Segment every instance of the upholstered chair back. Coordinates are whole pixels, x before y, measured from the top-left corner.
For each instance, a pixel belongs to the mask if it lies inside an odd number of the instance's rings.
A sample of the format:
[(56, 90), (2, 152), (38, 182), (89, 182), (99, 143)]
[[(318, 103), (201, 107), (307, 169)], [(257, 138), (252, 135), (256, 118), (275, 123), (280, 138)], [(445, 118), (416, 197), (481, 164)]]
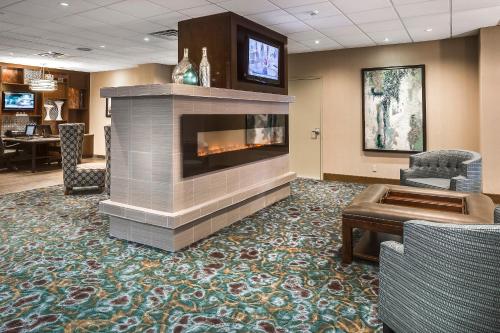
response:
[(105, 139), (106, 161), (106, 175), (105, 186), (106, 192), (109, 196), (110, 194), (110, 184), (111, 174), (110, 176), (111, 168), (111, 125), (110, 127), (109, 125), (104, 127)]
[(64, 184), (67, 186), (72, 186), (73, 182), (76, 178), (76, 169), (79, 162), (80, 164), (83, 145), (83, 140), (85, 128), (85, 123), (73, 123), (69, 124), (59, 124), (59, 134), (61, 142), (61, 153), (63, 172)]
[[(459, 176), (471, 178), (481, 179), (481, 157), (478, 153), (460, 150), (443, 150), (439, 151), (432, 151), (410, 156), (410, 167), (418, 168), (425, 177), (447, 178), (447, 179)], [(477, 173), (473, 174), (467, 172), (472, 163), (478, 167)]]

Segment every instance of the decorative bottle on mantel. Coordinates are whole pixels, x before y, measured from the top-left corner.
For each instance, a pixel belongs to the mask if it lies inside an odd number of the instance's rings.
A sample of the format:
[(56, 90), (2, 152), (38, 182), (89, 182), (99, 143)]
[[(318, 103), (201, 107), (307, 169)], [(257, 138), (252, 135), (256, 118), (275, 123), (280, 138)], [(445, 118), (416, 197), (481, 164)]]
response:
[(184, 55), (182, 59), (176, 66), (172, 74), (172, 82), (180, 84), (185, 84), (198, 85), (198, 76), (195, 69), (193, 65), (189, 59), (189, 52), (186, 47), (184, 50)]
[(200, 77), (200, 85), (203, 87), (210, 87), (210, 82), (211, 78), (210, 73), (210, 63), (208, 62), (207, 51), (207, 47), (203, 47), (202, 50), (202, 58), (200, 64), (200, 71), (199, 69)]

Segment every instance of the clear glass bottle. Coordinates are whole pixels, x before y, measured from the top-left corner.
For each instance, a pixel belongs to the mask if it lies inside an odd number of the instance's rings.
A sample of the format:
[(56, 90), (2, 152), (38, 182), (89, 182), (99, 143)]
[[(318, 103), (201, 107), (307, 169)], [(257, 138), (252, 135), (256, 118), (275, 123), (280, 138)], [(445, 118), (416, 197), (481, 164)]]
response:
[(208, 62), (207, 51), (207, 47), (203, 47), (202, 50), (202, 60), (201, 58), (199, 73), (200, 85), (204, 87), (210, 87), (210, 82), (211, 78), (210, 71), (210, 63)]
[(189, 51), (186, 47), (184, 50), (184, 55), (182, 59), (176, 66), (172, 74), (172, 79), (173, 83), (183, 84), (187, 84), (198, 85), (198, 76), (195, 69), (193, 65), (189, 59)]

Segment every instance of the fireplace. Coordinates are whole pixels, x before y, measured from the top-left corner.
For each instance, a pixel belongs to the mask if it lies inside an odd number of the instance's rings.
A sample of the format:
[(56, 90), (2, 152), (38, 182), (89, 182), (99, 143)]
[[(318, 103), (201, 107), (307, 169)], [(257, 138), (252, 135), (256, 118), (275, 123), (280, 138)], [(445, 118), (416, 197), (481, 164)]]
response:
[(288, 133), (288, 115), (278, 114), (249, 114), (245, 115), (229, 114), (183, 114), (181, 119), (182, 156), (183, 166), (183, 178), (188, 177), (252, 162), (285, 154), (289, 152)]

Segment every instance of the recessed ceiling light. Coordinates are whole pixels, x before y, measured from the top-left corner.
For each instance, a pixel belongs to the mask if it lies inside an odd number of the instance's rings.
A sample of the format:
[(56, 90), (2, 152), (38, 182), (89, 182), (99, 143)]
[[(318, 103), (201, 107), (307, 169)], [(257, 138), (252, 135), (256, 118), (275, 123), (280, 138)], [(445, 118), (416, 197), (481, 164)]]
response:
[(314, 44), (319, 44), (321, 42), (318, 40), (313, 41), (316, 43)]
[(315, 16), (319, 14), (319, 10), (314, 10), (310, 12), (310, 16)]
[(103, 45), (98, 46), (101, 48), (105, 48), (107, 46)]
[(9, 53), (10, 56), (14, 56), (14, 53), (12, 52)]
[(387, 36), (384, 40), (384, 42), (389, 42), (390, 40)]
[(430, 28), (425, 29), (426, 32), (430, 32), (434, 29)]
[(144, 37), (144, 41), (148, 42), (150, 40), (149, 37)]
[(64, 2), (60, 2), (60, 5), (65, 7), (69, 6), (69, 3)]

